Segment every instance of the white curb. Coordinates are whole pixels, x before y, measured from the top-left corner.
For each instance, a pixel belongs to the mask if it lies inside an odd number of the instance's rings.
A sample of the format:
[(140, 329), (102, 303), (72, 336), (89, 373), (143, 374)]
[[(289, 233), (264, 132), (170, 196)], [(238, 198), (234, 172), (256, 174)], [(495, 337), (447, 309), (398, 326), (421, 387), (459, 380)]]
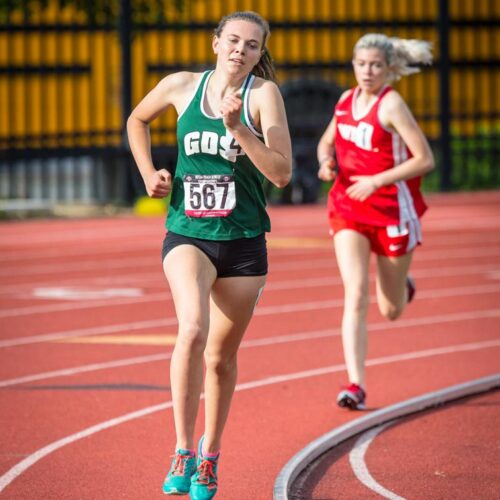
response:
[(500, 386), (500, 373), (476, 380), (453, 386), (401, 402), (374, 412), (336, 428), (310, 443), (289, 460), (277, 477), (274, 485), (273, 500), (289, 500), (288, 492), (295, 479), (306, 467), (322, 454), (344, 441), (368, 429), (403, 416), (421, 411), (427, 408), (477, 393), (484, 392)]

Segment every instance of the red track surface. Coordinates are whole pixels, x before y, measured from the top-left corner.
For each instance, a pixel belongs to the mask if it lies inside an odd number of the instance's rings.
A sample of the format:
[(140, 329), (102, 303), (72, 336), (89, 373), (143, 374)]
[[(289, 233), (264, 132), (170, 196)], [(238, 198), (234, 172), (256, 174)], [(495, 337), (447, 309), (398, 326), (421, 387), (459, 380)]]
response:
[[(0, 370), (1, 414), (0, 489), (2, 498), (19, 499), (144, 499), (161, 498), (161, 485), (175, 441), (170, 402), (168, 358), (176, 325), (171, 298), (160, 267), (160, 249), (163, 232), (163, 220), (126, 217), (112, 219), (3, 223), (0, 228)], [(240, 352), (239, 385), (225, 433), (220, 469), (220, 500), (271, 500), (274, 479), (288, 459), (310, 441), (360, 414), (339, 410), (332, 404), (338, 388), (345, 380), (339, 330), (342, 307), (342, 291), (327, 229), (323, 206), (272, 208), (273, 231), (269, 237), (271, 275)], [(424, 244), (416, 253), (413, 268), (418, 287), (416, 299), (397, 323), (384, 322), (371, 304), (368, 390), (370, 407), (378, 408), (438, 389), (498, 372), (500, 339), (500, 192), (471, 194), (437, 195), (429, 198), (431, 209), (424, 219)], [(418, 431), (410, 424), (396, 429), (413, 441)], [(47, 297), (48, 292), (63, 288), (65, 297)], [(475, 485), (464, 480), (463, 488), (470, 487), (470, 498), (474, 498)], [(450, 448), (450, 461), (456, 460), (456, 451)], [(424, 448), (417, 459), (427, 461)], [(437, 425), (425, 432), (442, 432)], [(405, 496), (405, 482), (397, 493)], [(433, 498), (428, 489), (422, 498)], [(113, 420), (128, 414), (126, 421)], [(480, 447), (467, 453), (482, 453)], [(70, 290), (75, 300), (67, 300)], [(436, 479), (428, 478), (430, 488)]]
[[(294, 483), (292, 500), (318, 500), (322, 499), (363, 500), (380, 499), (382, 495), (377, 493), (377, 487), (381, 487), (399, 498), (444, 500), (497, 499), (500, 483), (498, 472), (499, 451), (498, 406), (500, 402), (499, 390), (467, 398), (392, 422), (376, 436), (368, 436), (372, 431), (346, 441), (323, 455)], [(371, 440), (363, 458), (355, 453), (366, 438)], [(355, 475), (354, 468), (358, 473), (359, 478)], [(370, 477), (366, 478), (366, 469)]]

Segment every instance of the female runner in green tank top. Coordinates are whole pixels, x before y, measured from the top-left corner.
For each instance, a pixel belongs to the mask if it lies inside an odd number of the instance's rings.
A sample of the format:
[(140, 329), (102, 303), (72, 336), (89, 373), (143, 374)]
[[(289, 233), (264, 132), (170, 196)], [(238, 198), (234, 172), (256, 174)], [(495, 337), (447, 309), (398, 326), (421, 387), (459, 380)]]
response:
[[(167, 222), (168, 231), (163, 248), (163, 268), (171, 289), (179, 325), (178, 335), (171, 362), (171, 381), (176, 437), (176, 451), (162, 491), (168, 495), (190, 494), (192, 499), (211, 499), (217, 491), (217, 468), (222, 436), (236, 382), (238, 349), (266, 280), (267, 260), (265, 233), (270, 230), (262, 186), (264, 178), (281, 188), (291, 179), (291, 145), (282, 97), (274, 80), (274, 70), (266, 45), (270, 29), (266, 21), (253, 12), (237, 12), (222, 19), (215, 31), (212, 46), (217, 58), (215, 70), (203, 73), (180, 72), (165, 77), (134, 109), (128, 121), (129, 142), (149, 196), (160, 199), (172, 192)], [(149, 123), (172, 105), (178, 113), (178, 158), (174, 178), (166, 169), (156, 170), (151, 159)], [(206, 367), (204, 394), (205, 404), (205, 429), (198, 446), (198, 457), (194, 449), (194, 431), (204, 374), (203, 357)]]

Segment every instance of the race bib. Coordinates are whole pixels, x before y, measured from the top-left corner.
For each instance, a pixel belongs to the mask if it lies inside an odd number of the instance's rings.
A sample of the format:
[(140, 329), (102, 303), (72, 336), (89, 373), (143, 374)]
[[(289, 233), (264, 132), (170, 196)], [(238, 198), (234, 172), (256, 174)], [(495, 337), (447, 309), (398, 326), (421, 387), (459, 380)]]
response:
[(409, 230), (407, 224), (402, 224), (400, 225), (391, 225), (387, 226), (387, 229), (386, 229), (388, 237), (393, 238), (409, 235)]
[(234, 178), (232, 175), (202, 175), (186, 174), (183, 178), (185, 196), (184, 197), (184, 206), (186, 215), (197, 218), (206, 217), (226, 217), (231, 213), (236, 204), (236, 196)]

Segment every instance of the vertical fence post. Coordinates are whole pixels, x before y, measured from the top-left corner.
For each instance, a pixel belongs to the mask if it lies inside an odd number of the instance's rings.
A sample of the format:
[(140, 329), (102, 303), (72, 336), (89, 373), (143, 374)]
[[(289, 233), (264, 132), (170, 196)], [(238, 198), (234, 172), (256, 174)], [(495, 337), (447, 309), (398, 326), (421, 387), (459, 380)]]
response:
[(121, 54), (121, 100), (122, 122), (122, 143), (119, 161), (123, 177), (123, 195), (125, 203), (130, 204), (133, 202), (134, 194), (130, 162), (128, 156), (129, 148), (126, 129), (126, 121), (132, 110), (132, 70), (131, 51), (132, 29), (132, 13), (131, 0), (122, 0), (120, 3), (119, 34)]
[(440, 54), (439, 74), (440, 116), (440, 130), (441, 170), (440, 189), (443, 191), (449, 190), (452, 186), (451, 175), (453, 170), (451, 150), (450, 119), (450, 70), (451, 68), (449, 50), (449, 28), (450, 22), (449, 17), (448, 0), (439, 0), (439, 16), (438, 23)]

